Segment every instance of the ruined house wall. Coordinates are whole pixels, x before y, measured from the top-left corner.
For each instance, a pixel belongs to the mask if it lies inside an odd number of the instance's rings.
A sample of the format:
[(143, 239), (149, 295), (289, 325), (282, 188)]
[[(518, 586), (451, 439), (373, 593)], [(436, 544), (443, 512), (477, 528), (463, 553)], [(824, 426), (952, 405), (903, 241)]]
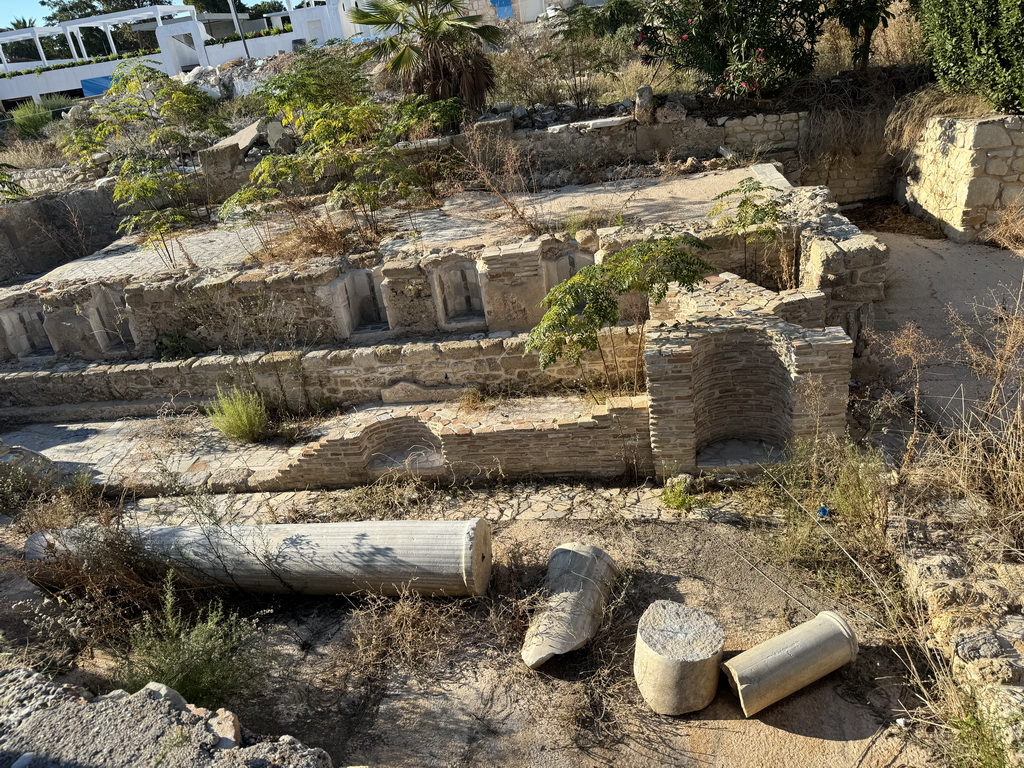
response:
[(0, 205), (0, 283), (24, 275), (41, 273), (105, 247), (115, 238), (120, 216), (116, 211), (110, 187), (69, 190), (58, 195), (48, 195)]
[[(0, 419), (11, 421), (46, 420), (46, 409), (70, 404), (136, 403), (143, 407), (135, 413), (157, 413), (169, 400), (207, 400), (215, 395), (217, 387), (254, 386), (272, 403), (297, 410), (359, 404), (378, 401), (399, 402), (455, 399), (468, 388), (514, 393), (579, 382), (582, 377), (604, 377), (605, 371), (599, 354), (586, 355), (581, 367), (560, 362), (542, 371), (536, 354), (525, 351), (526, 336), (368, 346), (344, 349), (203, 356), (183, 360), (106, 365), (71, 364), (60, 370), (0, 372)], [(634, 370), (639, 337), (633, 328), (615, 328), (606, 332), (603, 345), (608, 362), (618, 358), (622, 370)]]
[(658, 477), (697, 472), (697, 453), (709, 444), (723, 439), (759, 439), (781, 447), (793, 440), (844, 429), (853, 343), (840, 328), (804, 329), (771, 318), (727, 317), (700, 322), (665, 324), (648, 332), (645, 356), (650, 402), (650, 423), (652, 447)]
[(480, 422), (474, 421), (472, 412), (459, 413), (454, 420), (445, 418), (443, 426), (436, 419), (438, 408), (420, 405), (394, 409), (386, 415), (373, 413), (335, 430), (305, 448), (281, 468), (254, 473), (247, 481), (250, 490), (289, 490), (310, 487), (340, 487), (370, 482), (399, 467), (421, 475), (465, 479), (523, 478), (549, 476), (612, 479), (624, 476), (647, 477), (653, 473), (646, 396), (610, 398), (604, 405), (595, 406), (589, 414), (535, 422), (528, 419)]
[(931, 118), (908, 161), (907, 176), (899, 182), (898, 195), (914, 212), (940, 224), (948, 237), (958, 242), (969, 242), (986, 238), (986, 230), (998, 222), (1003, 208), (1021, 197), (1024, 192), (1024, 116), (999, 116), (981, 119)]

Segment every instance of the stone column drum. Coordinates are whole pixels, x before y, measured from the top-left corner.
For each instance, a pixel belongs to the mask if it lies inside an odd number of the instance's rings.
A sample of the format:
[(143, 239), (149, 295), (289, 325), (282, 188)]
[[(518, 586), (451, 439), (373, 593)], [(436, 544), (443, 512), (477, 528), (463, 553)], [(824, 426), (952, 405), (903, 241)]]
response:
[(823, 611), (815, 617), (730, 659), (720, 666), (740, 700), (744, 714), (748, 717), (856, 659), (859, 643), (852, 629), (842, 616), (832, 611)]
[(655, 712), (666, 715), (678, 715), (699, 710), (709, 705), (716, 694), (725, 639), (724, 632), (716, 619), (708, 614), (676, 602), (662, 600), (651, 603), (639, 621), (634, 658), (634, 676), (644, 699)]

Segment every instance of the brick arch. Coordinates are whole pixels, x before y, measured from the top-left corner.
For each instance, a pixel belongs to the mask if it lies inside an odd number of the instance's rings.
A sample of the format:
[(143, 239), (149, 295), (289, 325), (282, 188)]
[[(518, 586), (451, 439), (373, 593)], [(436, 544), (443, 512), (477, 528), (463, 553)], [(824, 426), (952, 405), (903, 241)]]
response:
[(443, 452), (440, 438), (424, 423), (417, 418), (409, 416), (386, 419), (366, 426), (363, 430), (359, 440), (362, 450), (366, 469), (372, 474), (398, 469), (405, 469), (415, 473), (420, 470), (434, 470), (443, 464)]
[(795, 365), (789, 340), (767, 329), (751, 328), (732, 328), (707, 334), (694, 342), (691, 375), (693, 398), (694, 451), (699, 452), (709, 444), (728, 439), (759, 440), (777, 447), (785, 447), (793, 437)]

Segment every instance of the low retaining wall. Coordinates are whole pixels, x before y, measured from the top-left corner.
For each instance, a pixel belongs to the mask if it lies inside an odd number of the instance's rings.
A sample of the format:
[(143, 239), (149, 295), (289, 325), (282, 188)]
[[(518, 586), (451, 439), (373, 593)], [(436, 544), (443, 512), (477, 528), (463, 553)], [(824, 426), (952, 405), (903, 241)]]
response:
[(112, 187), (92, 188), (87, 187), (0, 205), (0, 283), (27, 274), (38, 274), (104, 248), (114, 240), (121, 218), (112, 199)]
[(386, 416), (370, 413), (361, 422), (349, 423), (302, 449), (287, 465), (276, 470), (253, 473), (246, 481), (248, 489), (269, 491), (341, 487), (368, 483), (395, 469), (418, 475), (462, 479), (486, 479), (566, 476), (611, 479), (627, 475), (645, 477), (653, 473), (646, 397), (609, 399), (605, 405), (595, 406), (589, 415), (534, 422), (528, 418), (499, 421), (474, 421), (472, 411), (439, 425), (432, 407), (421, 405), (394, 409)]
[[(894, 185), (894, 162), (884, 149), (881, 137), (867, 146), (829, 157), (816, 156), (809, 145), (808, 113), (758, 114), (735, 118), (722, 118), (712, 123), (675, 109), (660, 109), (656, 115), (656, 123), (647, 124), (627, 115), (556, 125), (542, 130), (515, 130), (511, 116), (493, 118), (477, 124), (487, 130), (507, 135), (528, 153), (542, 175), (564, 169), (594, 169), (637, 162), (649, 163), (656, 160), (716, 156), (723, 147), (745, 156), (755, 156), (782, 163), (787, 178), (794, 184), (830, 186), (837, 202), (844, 203), (892, 195)], [(406, 149), (418, 146), (425, 150), (437, 150), (439, 141), (431, 139), (402, 146)]]
[[(208, 355), (179, 361), (105, 365), (67, 365), (58, 370), (0, 373), (0, 420), (10, 424), (45, 419), (45, 414), (32, 410), (84, 403), (137, 403), (143, 408), (133, 410), (134, 415), (155, 414), (171, 400), (202, 401), (215, 397), (217, 387), (254, 386), (274, 405), (300, 411), (331, 408), (373, 402), (415, 402), (456, 399), (468, 388), (515, 393), (577, 383), (582, 379), (605, 375), (600, 355), (587, 355), (578, 367), (561, 362), (541, 371), (536, 354), (525, 352), (526, 334), (501, 338), (468, 339), (297, 352), (255, 353), (244, 355)], [(613, 348), (622, 368), (633, 371), (639, 338), (635, 330), (626, 327), (611, 329), (604, 335), (605, 354), (611, 362)]]
[(977, 119), (931, 118), (907, 162), (907, 175), (898, 185), (898, 195), (914, 212), (940, 224), (948, 237), (958, 243), (987, 239), (987, 230), (997, 223), (1005, 206), (1021, 199), (1024, 192), (1024, 116), (999, 116)]

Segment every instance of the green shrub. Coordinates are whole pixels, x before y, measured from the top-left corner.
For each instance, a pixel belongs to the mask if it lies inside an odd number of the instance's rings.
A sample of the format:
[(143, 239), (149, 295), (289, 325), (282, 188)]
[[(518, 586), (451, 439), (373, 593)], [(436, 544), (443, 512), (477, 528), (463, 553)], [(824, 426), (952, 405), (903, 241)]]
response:
[(190, 358), (206, 352), (204, 345), (184, 331), (178, 330), (159, 336), (156, 340), (155, 345), (157, 354), (162, 362)]
[(255, 688), (269, 671), (271, 656), (263, 640), (256, 621), (225, 610), (220, 602), (214, 602), (193, 620), (186, 618), (176, 606), (173, 578), (170, 574), (165, 582), (163, 607), (160, 611), (149, 613), (129, 632), (129, 648), (120, 672), (121, 685), (128, 690), (137, 690), (150, 681), (160, 682), (174, 689), (190, 703), (207, 708), (222, 707), (231, 696)]
[(734, 97), (776, 90), (795, 78), (812, 72), (815, 46), (826, 17), (824, 6), (816, 0), (653, 0), (645, 4), (646, 15), (637, 35), (637, 45), (643, 52), (646, 63), (664, 60), (679, 69), (691, 69), (701, 74), (707, 86), (715, 88), (719, 94)]
[(245, 442), (254, 442), (264, 433), (268, 420), (268, 414), (263, 398), (258, 392), (240, 389), (235, 387), (225, 393), (218, 385), (216, 402), (206, 410), (211, 424), (229, 438)]
[(1024, 5), (1018, 0), (921, 0), (919, 12), (927, 50), (937, 77), (947, 91), (976, 93), (984, 98), (996, 109), (1007, 112), (1024, 112)]
[(22, 139), (29, 139), (38, 137), (44, 127), (54, 119), (54, 113), (70, 106), (74, 103), (72, 100), (61, 97), (44, 97), (39, 104), (30, 101), (20, 104), (11, 111), (11, 117), (18, 137)]

